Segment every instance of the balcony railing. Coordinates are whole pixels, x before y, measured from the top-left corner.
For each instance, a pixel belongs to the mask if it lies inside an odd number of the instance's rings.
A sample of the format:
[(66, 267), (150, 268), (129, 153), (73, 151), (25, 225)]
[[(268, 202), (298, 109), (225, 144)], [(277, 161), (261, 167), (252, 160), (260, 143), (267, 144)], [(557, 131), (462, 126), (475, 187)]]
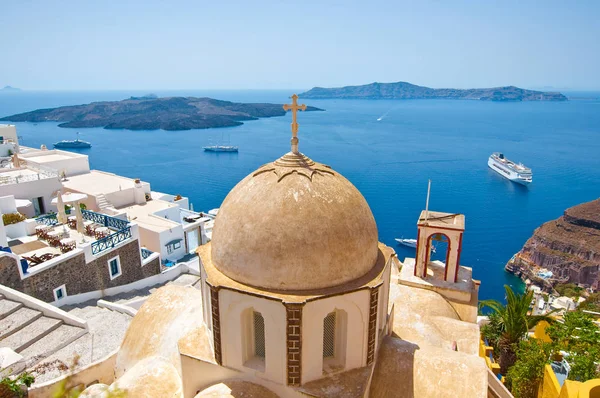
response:
[(82, 214), (84, 219), (91, 221), (95, 223), (100, 224), (106, 227), (112, 228), (117, 230), (121, 230), (127, 227), (129, 223), (128, 221), (106, 215), (86, 210), (82, 210)]
[(141, 256), (144, 261), (146, 259), (153, 254), (153, 252), (145, 248), (141, 248)]
[(96, 241), (91, 244), (92, 254), (95, 255), (107, 250), (111, 249), (120, 243), (132, 238), (131, 227), (127, 226), (127, 227)]
[(49, 214), (38, 217), (35, 219), (37, 223), (42, 224), (53, 226), (58, 224), (57, 215), (54, 213), (50, 214)]
[(0, 173), (0, 185), (5, 185), (22, 183), (52, 178), (58, 178), (58, 174), (56, 171), (34, 170), (38, 172), (34, 174), (25, 174), (14, 176), (2, 176)]

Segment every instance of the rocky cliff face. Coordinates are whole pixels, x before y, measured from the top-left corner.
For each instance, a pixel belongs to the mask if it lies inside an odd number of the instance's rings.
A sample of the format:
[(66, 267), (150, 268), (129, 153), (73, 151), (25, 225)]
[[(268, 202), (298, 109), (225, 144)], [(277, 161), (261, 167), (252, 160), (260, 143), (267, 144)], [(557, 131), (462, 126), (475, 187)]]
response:
[(554, 274), (549, 283), (578, 283), (596, 289), (600, 289), (600, 198), (568, 209), (564, 213), (560, 218), (546, 223), (537, 229), (521, 250), (515, 257), (513, 262), (507, 268), (513, 267), (515, 272), (532, 279), (536, 279), (537, 272), (542, 268), (546, 268)]

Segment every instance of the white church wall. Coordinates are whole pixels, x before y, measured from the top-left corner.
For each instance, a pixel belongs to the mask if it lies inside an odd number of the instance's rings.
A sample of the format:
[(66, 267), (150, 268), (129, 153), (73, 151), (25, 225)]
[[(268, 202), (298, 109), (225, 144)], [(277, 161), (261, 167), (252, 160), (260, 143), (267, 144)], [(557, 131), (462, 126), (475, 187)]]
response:
[[(257, 377), (264, 378), (280, 383), (285, 383), (286, 357), (286, 313), (285, 308), (281, 302), (243, 294), (221, 288), (219, 292), (219, 304), (221, 328), (221, 341), (223, 365), (253, 374)], [(248, 308), (260, 313), (264, 319), (265, 339), (266, 345), (265, 354), (264, 371), (251, 367), (249, 363), (244, 364), (244, 352), (243, 339), (247, 336), (243, 336), (242, 315)]]
[(304, 306), (302, 316), (302, 384), (323, 377), (323, 320), (327, 315), (335, 310), (345, 310), (347, 323), (344, 332), (346, 333), (345, 370), (366, 366), (370, 293), (367, 289), (355, 292), (312, 301)]

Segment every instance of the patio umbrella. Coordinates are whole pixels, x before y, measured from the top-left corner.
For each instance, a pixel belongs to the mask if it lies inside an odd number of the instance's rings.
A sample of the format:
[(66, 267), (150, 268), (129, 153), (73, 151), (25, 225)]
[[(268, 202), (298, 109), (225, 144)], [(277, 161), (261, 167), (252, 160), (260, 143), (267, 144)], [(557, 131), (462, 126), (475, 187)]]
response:
[(75, 206), (76, 217), (77, 225), (77, 231), (81, 234), (83, 235), (84, 233), (83, 217), (81, 208), (79, 202), (80, 201), (76, 201), (74, 206)]
[[(56, 199), (53, 199), (52, 203), (59, 200), (63, 203), (67, 203), (72, 204), (74, 208), (77, 221), (77, 231), (83, 234), (84, 229), (83, 224), (83, 217), (79, 203), (87, 198), (87, 194), (75, 193), (68, 193), (63, 196), (59, 195)], [(64, 204), (62, 205), (58, 204), (59, 212), (61, 211), (61, 207), (64, 212)]]
[(13, 167), (15, 168), (19, 168), (21, 167), (21, 163), (17, 152), (15, 152), (12, 159), (13, 163)]
[(57, 204), (58, 212), (57, 219), (59, 223), (64, 224), (67, 222), (67, 216), (65, 212), (65, 206), (62, 199), (62, 195), (60, 191), (58, 191), (57, 194)]

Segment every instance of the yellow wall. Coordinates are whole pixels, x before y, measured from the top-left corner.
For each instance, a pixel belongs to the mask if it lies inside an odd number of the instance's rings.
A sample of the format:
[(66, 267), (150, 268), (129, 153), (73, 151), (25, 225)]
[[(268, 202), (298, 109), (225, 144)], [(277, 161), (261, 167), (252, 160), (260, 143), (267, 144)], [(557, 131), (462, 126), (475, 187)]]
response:
[(549, 323), (545, 321), (540, 321), (536, 326), (534, 330), (533, 337), (534, 337), (545, 342), (551, 342), (551, 341), (550, 337), (546, 334), (545, 330), (549, 325)]
[(593, 379), (581, 384), (579, 391), (579, 398), (600, 398), (600, 379)]
[(593, 379), (583, 383), (576, 381), (566, 380), (561, 389), (555, 374), (550, 365), (546, 365), (542, 384), (538, 392), (538, 398), (600, 398), (600, 379)]
[(500, 367), (498, 363), (492, 363), (489, 357), (489, 353), (493, 351), (493, 348), (485, 345), (484, 341), (480, 338), (479, 347), (479, 356), (483, 358), (484, 358), (487, 367), (496, 375), (500, 372)]
[(542, 383), (538, 391), (538, 398), (558, 398), (560, 393), (561, 388), (555, 374), (550, 365), (546, 365), (544, 370), (544, 374)]

